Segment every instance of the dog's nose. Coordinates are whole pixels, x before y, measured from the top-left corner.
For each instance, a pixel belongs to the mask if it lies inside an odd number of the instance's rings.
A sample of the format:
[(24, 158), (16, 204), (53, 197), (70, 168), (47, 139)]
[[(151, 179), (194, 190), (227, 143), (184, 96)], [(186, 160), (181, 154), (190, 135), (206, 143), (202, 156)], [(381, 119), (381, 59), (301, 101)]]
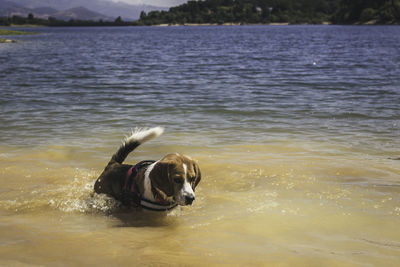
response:
[(192, 203), (195, 199), (196, 198), (192, 195), (188, 195), (190, 196), (185, 196), (185, 201), (186, 205), (191, 205)]

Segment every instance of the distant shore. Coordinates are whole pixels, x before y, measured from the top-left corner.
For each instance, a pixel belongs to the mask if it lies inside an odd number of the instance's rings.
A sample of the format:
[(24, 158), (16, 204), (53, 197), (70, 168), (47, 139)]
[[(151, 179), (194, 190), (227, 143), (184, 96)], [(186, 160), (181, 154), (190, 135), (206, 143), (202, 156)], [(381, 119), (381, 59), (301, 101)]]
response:
[[(321, 23), (294, 23), (284, 22), (262, 23), (235, 23), (231, 22), (223, 23), (196, 23), (170, 24), (166, 23), (147, 25), (136, 24), (135, 22), (127, 23), (120, 25), (111, 25), (114, 26), (124, 26), (122, 27), (131, 26), (147, 26), (162, 27), (191, 26), (275, 26), (298, 25), (355, 25), (400, 25), (400, 24), (385, 24), (379, 23), (375, 20), (364, 22), (357, 22), (350, 24), (339, 24), (333, 23), (329, 21), (325, 21)], [(66, 21), (64, 25), (51, 25), (29, 24), (14, 24), (6, 26), (0, 26), (0, 35), (11, 35), (32, 34), (36, 33), (18, 31), (10, 30), (5, 30), (5, 28), (25, 28), (48, 27), (56, 27), (60, 26), (67, 27), (79, 27), (83, 26), (90, 27), (94, 27), (111, 26), (109, 25), (104, 25), (95, 23), (91, 25), (86, 22), (82, 25), (74, 21), (75, 24), (69, 25)], [(5, 31), (13, 32), (15, 33), (5, 33)]]
[(350, 24), (339, 24), (333, 23), (329, 21), (325, 21), (321, 23), (291, 23), (287, 22), (265, 23), (224, 23), (220, 24), (214, 23), (194, 23), (174, 24), (170, 24), (164, 23), (165, 24), (144, 25), (138, 25), (141, 26), (154, 26), (158, 27), (177, 26), (275, 26), (298, 25), (332, 25), (343, 26), (372, 25), (370, 26), (379, 25), (400, 25), (400, 24), (395, 24), (391, 23), (385, 24), (379, 23), (378, 24), (376, 20), (370, 20), (372, 21), (362, 22), (357, 22)]
[(36, 34), (36, 33), (20, 31), (4, 29), (5, 28), (0, 28), (0, 36), (5, 35), (27, 35)]
[(17, 41), (14, 40), (2, 38), (0, 38), (0, 43), (14, 43)]
[(46, 27), (47, 27), (46, 25), (34, 24), (24, 24), (20, 25), (16, 24), (12, 24), (8, 26), (0, 26), (1, 27), (5, 27), (16, 28), (20, 27), (29, 28)]
[(377, 23), (376, 21), (358, 22), (350, 24), (335, 24), (329, 21), (325, 21), (325, 22), (313, 24), (307, 23), (291, 23), (287, 22), (273, 23), (224, 23), (220, 24), (214, 23), (195, 23), (173, 24), (165, 24), (143, 25), (139, 25), (142, 26), (147, 26), (164, 27), (189, 26), (271, 26), (304, 25), (326, 25), (349, 26), (365, 26), (394, 25), (400, 25), (400, 24), (385, 24)]
[(213, 23), (194, 23), (176, 24), (166, 24), (150, 25), (153, 26), (165, 27), (168, 26), (236, 26), (255, 25), (267, 25), (276, 26), (285, 25), (289, 25), (288, 21), (284, 23), (279, 23), (261, 24), (252, 24), (234, 23), (225, 23), (221, 24)]
[(326, 21), (318, 24), (308, 24), (306, 23), (292, 24), (288, 22), (274, 23), (256, 23), (252, 24), (248, 23), (225, 23), (221, 24), (213, 23), (195, 23), (173, 24), (161, 24), (149, 25), (147, 26), (165, 27), (172, 26), (170, 27), (181, 26), (277, 26), (298, 25), (387, 25), (385, 24), (375, 24), (372, 22), (363, 23), (349, 24), (333, 24), (332, 22)]
[[(36, 33), (20, 31), (11, 30), (5, 29), (1, 29), (0, 27), (0, 36), (20, 35), (29, 35), (36, 34)], [(0, 43), (16, 43), (17, 41), (10, 39), (4, 38), (0, 38)]]

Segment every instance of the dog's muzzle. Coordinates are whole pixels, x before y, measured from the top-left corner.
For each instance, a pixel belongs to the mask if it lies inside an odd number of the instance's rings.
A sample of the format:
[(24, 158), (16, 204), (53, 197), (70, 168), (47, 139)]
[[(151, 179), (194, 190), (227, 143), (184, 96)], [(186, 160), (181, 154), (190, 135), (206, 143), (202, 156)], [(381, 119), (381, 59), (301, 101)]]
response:
[(193, 196), (185, 196), (185, 205), (191, 205), (195, 199), (195, 197)]

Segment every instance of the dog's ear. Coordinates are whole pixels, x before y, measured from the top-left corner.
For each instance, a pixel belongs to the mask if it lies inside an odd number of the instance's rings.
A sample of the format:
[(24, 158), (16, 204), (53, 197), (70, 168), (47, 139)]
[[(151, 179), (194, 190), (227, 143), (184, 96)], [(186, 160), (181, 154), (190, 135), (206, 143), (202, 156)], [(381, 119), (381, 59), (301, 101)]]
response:
[(193, 161), (193, 166), (195, 173), (195, 178), (193, 182), (193, 191), (199, 183), (201, 179), (201, 173), (198, 163), (195, 161)]
[(155, 164), (149, 175), (150, 179), (151, 179), (152, 185), (165, 199), (174, 195), (174, 189), (172, 181), (171, 183), (170, 171), (171, 167), (171, 163), (168, 161), (160, 161)]

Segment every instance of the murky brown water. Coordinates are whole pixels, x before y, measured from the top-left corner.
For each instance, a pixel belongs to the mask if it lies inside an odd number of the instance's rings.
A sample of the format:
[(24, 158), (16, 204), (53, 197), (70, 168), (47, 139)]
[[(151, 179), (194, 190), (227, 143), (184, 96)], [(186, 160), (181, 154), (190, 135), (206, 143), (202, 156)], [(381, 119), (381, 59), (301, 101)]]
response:
[(269, 143), (242, 145), (222, 145), (206, 148), (170, 145), (159, 142), (146, 144), (130, 156), (129, 160), (156, 159), (169, 152), (176, 151), (188, 154), (198, 159), (204, 176), (197, 191), (197, 197), (193, 206), (177, 209), (167, 214), (147, 212), (133, 212), (118, 208), (116, 202), (103, 196), (91, 195), (94, 181), (114, 149), (100, 149), (89, 151), (84, 148), (61, 146), (38, 147), (23, 149), (0, 147), (0, 265), (9, 266), (37, 265), (44, 266), (98, 265), (103, 266), (171, 265), (274, 266), (351, 266), (355, 265), (396, 266), (400, 255), (400, 185), (400, 165), (398, 161), (377, 157), (360, 158), (360, 151), (322, 143), (274, 140)]

